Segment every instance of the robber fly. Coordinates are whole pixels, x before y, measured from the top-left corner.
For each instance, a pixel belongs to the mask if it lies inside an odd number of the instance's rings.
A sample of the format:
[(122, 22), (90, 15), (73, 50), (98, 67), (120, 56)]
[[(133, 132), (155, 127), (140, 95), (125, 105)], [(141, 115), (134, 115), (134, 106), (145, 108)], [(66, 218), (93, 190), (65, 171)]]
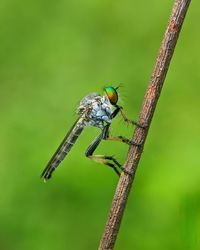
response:
[(118, 95), (117, 88), (110, 86), (104, 88), (105, 95), (102, 96), (96, 93), (92, 93), (83, 98), (80, 103), (77, 110), (78, 118), (63, 140), (58, 148), (48, 163), (41, 175), (42, 178), (46, 181), (51, 178), (52, 174), (69, 152), (86, 126), (94, 126), (100, 128), (101, 132), (90, 145), (86, 150), (85, 155), (89, 158), (95, 161), (106, 165), (110, 167), (120, 176), (120, 170), (125, 173), (130, 174), (113, 156), (101, 155), (92, 155), (102, 140), (109, 140), (120, 141), (125, 143), (129, 145), (134, 145), (139, 146), (140, 144), (135, 143), (128, 139), (124, 137), (120, 136), (111, 137), (109, 134), (109, 129), (113, 119), (117, 116), (120, 112), (125, 122), (130, 123), (137, 126), (142, 127), (142, 126), (133, 121), (129, 120), (126, 116), (124, 112), (122, 107), (117, 104), (118, 100)]

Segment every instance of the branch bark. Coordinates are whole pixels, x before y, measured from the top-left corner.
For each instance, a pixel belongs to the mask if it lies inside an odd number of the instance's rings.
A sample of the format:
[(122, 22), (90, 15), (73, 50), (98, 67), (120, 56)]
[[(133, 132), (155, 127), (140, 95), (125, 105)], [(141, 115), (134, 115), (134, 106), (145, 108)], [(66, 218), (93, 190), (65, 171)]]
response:
[(144, 100), (141, 111), (139, 117), (139, 124), (144, 124), (148, 126), (145, 129), (137, 127), (134, 132), (133, 137), (133, 141), (139, 143), (143, 142), (141, 147), (134, 146), (130, 146), (125, 164), (126, 169), (128, 169), (132, 174), (132, 176), (122, 173), (117, 186), (108, 218), (102, 238), (98, 250), (112, 250), (114, 247), (128, 198), (135, 175), (138, 164), (141, 157), (144, 145), (156, 106), (157, 102), (159, 98), (166, 75), (170, 64), (183, 22), (191, 1), (192, 0), (176, 0), (173, 7), (172, 12), (160, 49), (151, 78)]

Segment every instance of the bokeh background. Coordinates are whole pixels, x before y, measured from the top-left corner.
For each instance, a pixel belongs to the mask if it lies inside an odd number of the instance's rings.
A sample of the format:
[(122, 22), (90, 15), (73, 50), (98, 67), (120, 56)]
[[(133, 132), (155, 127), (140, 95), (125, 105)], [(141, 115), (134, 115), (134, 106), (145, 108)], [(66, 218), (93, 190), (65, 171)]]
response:
[[(110, 169), (91, 161), (84, 156), (84, 151), (99, 131), (95, 128), (86, 129), (66, 159), (48, 183), (44, 184), (40, 177), (41, 172), (56, 148), (76, 118), (75, 110), (81, 98), (91, 92), (102, 93), (103, 86), (123, 84), (120, 90), (120, 102), (124, 107), (128, 116), (133, 119), (137, 118), (173, 3), (172, 0), (133, 1), (129, 0), (105, 1), (95, 0), (77, 1), (69, 0), (47, 1), (35, 0), (25, 1), (1, 0), (0, 9), (0, 117), (0, 246), (0, 250), (55, 250), (90, 250), (97, 249), (108, 213), (118, 178)], [(115, 249), (120, 250), (135, 249), (139, 250), (200, 249), (200, 112), (200, 73), (199, 46), (200, 42), (199, 25), (199, 1), (193, 1), (183, 27), (150, 130), (123, 220)], [(123, 163), (127, 153), (127, 146), (113, 142), (103, 142), (96, 152), (100, 153), (115, 154), (118, 160)], [(121, 134), (130, 137), (133, 129), (125, 125), (120, 117), (113, 122), (112, 135)]]

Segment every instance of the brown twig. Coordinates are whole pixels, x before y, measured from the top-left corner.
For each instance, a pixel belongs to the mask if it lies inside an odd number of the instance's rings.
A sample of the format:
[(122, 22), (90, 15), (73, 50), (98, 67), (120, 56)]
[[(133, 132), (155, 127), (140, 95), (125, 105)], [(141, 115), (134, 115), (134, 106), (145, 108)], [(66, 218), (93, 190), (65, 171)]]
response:
[(145, 129), (138, 127), (134, 130), (133, 141), (138, 143), (142, 142), (142, 145), (140, 147), (136, 146), (130, 146), (126, 161), (125, 166), (133, 175), (131, 176), (127, 174), (122, 174), (119, 181), (114, 197), (106, 226), (100, 243), (99, 250), (112, 250), (116, 241), (116, 240), (125, 208), (136, 171), (141, 156), (148, 131), (162, 88), (169, 66), (178, 38), (181, 28), (191, 0), (176, 0), (173, 7), (171, 16), (166, 30), (156, 62), (155, 66), (144, 100), (142, 108), (140, 113), (139, 120), (139, 124), (147, 125)]

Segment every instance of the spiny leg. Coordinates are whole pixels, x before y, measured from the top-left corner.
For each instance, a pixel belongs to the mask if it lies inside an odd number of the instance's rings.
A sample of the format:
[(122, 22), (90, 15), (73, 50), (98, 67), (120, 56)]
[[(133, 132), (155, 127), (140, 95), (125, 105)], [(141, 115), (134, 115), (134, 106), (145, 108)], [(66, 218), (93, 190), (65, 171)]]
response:
[(137, 143), (128, 139), (128, 138), (121, 136), (110, 136), (104, 139), (106, 140), (117, 141), (122, 142), (126, 144), (130, 145), (139, 146), (137, 147), (141, 146), (141, 143)]
[(105, 159), (110, 160), (118, 166), (118, 168), (119, 168), (124, 172), (130, 175), (132, 174), (122, 166), (113, 156), (104, 156)]
[(108, 124), (106, 128), (106, 125), (102, 132), (91, 144), (87, 149), (85, 153), (86, 156), (91, 159), (99, 163), (101, 163), (110, 167), (119, 175), (120, 175), (120, 173), (116, 167), (116, 166), (122, 170), (124, 172), (128, 174), (130, 174), (113, 156), (97, 155), (93, 155), (94, 152), (100, 143), (102, 139), (107, 139), (105, 138), (108, 134), (109, 125)]
[(109, 134), (109, 130), (110, 124), (109, 124), (105, 126), (103, 131), (102, 132), (102, 139), (106, 140), (117, 141), (125, 143), (129, 145), (140, 146), (141, 146), (142, 143), (137, 143), (123, 136), (110, 136)]
[(109, 161), (110, 159), (110, 157), (109, 156), (101, 155), (89, 155), (86, 157), (90, 158), (90, 159), (102, 164), (106, 165), (112, 168), (118, 176), (120, 176), (120, 172), (119, 171), (115, 165)]
[(106, 140), (117, 141), (118, 141), (128, 144), (128, 145), (141, 146), (141, 143), (137, 143), (132, 141), (125, 137), (121, 136), (110, 136), (109, 134), (109, 130), (110, 124), (107, 124), (104, 128), (102, 132), (102, 139)]
[(146, 125), (142, 125), (132, 120), (128, 119), (123, 109), (123, 107), (116, 104), (115, 106), (116, 108), (112, 114), (111, 116), (113, 120), (113, 117), (114, 119), (116, 115), (120, 112), (122, 116), (123, 120), (129, 124), (131, 124), (141, 128), (146, 128)]

